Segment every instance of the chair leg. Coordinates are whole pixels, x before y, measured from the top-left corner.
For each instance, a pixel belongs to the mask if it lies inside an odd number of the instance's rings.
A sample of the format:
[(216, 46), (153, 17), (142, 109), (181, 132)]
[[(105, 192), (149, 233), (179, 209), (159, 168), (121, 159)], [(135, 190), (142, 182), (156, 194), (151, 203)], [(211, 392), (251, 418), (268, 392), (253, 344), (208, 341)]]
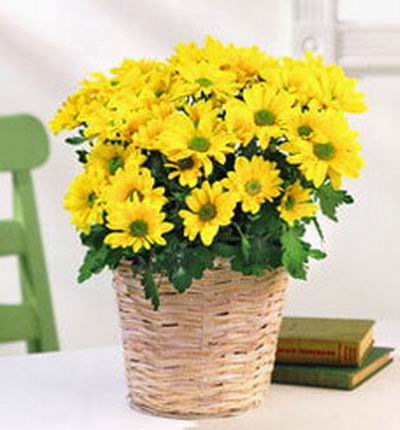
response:
[(40, 286), (35, 285), (35, 281), (31, 275), (29, 268), (28, 260), (24, 257), (20, 257), (19, 262), (20, 281), (22, 288), (22, 292), (23, 302), (33, 309), (39, 324), (39, 337), (27, 341), (27, 348), (29, 353), (55, 351), (59, 349), (58, 341), (53, 318), (46, 318), (45, 308), (43, 310), (43, 301), (47, 297), (37, 296), (37, 295), (46, 285), (45, 283)]
[(24, 254), (20, 259), (20, 274), (23, 291), (24, 301), (33, 306), (37, 316), (39, 326), (40, 336), (38, 342), (27, 346), (34, 350), (38, 349), (43, 352), (59, 350), (59, 345), (57, 335), (48, 279), (43, 249), (41, 240), (32, 182), (29, 172), (24, 171), (14, 172), (13, 178), (14, 188), (14, 209), (15, 217), (23, 225), (25, 232), (25, 250)]
[(33, 339), (27, 341), (27, 351), (28, 353), (32, 353), (43, 352), (43, 349), (41, 343), (39, 339)]

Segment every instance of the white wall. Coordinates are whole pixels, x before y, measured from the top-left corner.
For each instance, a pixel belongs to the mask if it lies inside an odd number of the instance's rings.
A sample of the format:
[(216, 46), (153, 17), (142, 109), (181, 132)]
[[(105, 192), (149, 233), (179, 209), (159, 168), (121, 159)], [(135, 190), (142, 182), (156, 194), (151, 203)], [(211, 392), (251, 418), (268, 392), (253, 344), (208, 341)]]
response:
[[(245, 44), (258, 44), (274, 55), (290, 54), (290, 0), (130, 0), (62, 0), (1, 0), (0, 5), (0, 113), (27, 111), (33, 113), (47, 123), (61, 100), (74, 91), (77, 82), (90, 71), (107, 69), (126, 57), (166, 57), (176, 42), (194, 39), (200, 41), (205, 34), (212, 34), (224, 40)], [(390, 318), (399, 317), (400, 289), (396, 287), (400, 246), (394, 240), (399, 228), (399, 193), (396, 187), (400, 178), (394, 162), (400, 157), (400, 147), (396, 140), (396, 123), (398, 112), (395, 95), (400, 96), (400, 79), (365, 79), (361, 85), (368, 93), (368, 100), (373, 107), (364, 118), (357, 120), (357, 126), (361, 127), (367, 165), (363, 178), (351, 188), (360, 200), (355, 206), (342, 211), (342, 222), (338, 225), (327, 225), (327, 248), (331, 256), (327, 261), (314, 265), (307, 284), (294, 284), (290, 290), (287, 313)], [(48, 164), (35, 173), (39, 208), (58, 325), (63, 348), (69, 349), (110, 344), (118, 341), (117, 321), (109, 274), (102, 275), (82, 286), (77, 285), (75, 279), (83, 251), (62, 207), (62, 197), (68, 182), (74, 174), (75, 160), (71, 148), (63, 145), (60, 139), (51, 138), (52, 155)], [(17, 282), (13, 260), (3, 258), (0, 262), (0, 301), (16, 299)], [(0, 202), (0, 216), (10, 211), (9, 202), (1, 197)], [(10, 197), (1, 175), (0, 196)]]

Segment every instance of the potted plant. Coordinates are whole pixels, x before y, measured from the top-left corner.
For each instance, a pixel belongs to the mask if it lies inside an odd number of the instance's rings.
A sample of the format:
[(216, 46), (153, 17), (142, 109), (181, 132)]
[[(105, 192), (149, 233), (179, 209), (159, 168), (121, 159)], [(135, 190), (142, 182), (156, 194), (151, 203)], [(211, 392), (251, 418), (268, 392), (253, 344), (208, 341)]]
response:
[(288, 273), (295, 278), (305, 279), (309, 259), (324, 259), (325, 253), (313, 247), (302, 237), (310, 226), (323, 236), (317, 219), (319, 212), (335, 221), (337, 206), (353, 202), (351, 196), (341, 188), (342, 177), (356, 178), (363, 164), (357, 134), (349, 126), (345, 114), (365, 111), (363, 95), (355, 89), (355, 81), (345, 76), (341, 68), (335, 65), (325, 65), (320, 57), (307, 54), (304, 60), (272, 58), (257, 47), (226, 45), (208, 36), (202, 46), (192, 43), (178, 45), (173, 56), (166, 61), (126, 60), (108, 74), (96, 73), (82, 83), (80, 89), (66, 100), (50, 124), (55, 133), (66, 130), (73, 134), (65, 140), (75, 147), (83, 171), (72, 181), (65, 198), (65, 205), (87, 251), (79, 276), (80, 283), (107, 267), (113, 271), (120, 313), (130, 399), (132, 404), (158, 414), (186, 416), (231, 415), (259, 404), (268, 386), (273, 365)]

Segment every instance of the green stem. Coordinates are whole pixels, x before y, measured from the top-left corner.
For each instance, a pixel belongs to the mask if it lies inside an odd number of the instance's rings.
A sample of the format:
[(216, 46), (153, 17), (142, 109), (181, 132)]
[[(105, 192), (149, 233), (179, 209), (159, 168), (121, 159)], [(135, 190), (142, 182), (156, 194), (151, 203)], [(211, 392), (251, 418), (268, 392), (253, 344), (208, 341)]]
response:
[(239, 234), (241, 239), (241, 249), (246, 261), (248, 261), (250, 256), (250, 243), (248, 239), (241, 229), (239, 225), (235, 222), (234, 222), (231, 224), (235, 227)]

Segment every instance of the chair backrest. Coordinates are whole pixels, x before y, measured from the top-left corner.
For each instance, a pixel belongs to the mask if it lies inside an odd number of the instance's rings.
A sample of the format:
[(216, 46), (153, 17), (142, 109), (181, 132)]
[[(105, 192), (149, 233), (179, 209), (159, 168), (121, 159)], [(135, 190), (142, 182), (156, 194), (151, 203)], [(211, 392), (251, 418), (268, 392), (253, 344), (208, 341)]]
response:
[(49, 155), (49, 147), (46, 132), (41, 122), (31, 115), (24, 114), (0, 117), (0, 171), (7, 171), (30, 170), (40, 165), (46, 161)]
[(29, 115), (20, 115), (0, 117), (0, 171), (8, 171), (12, 172), (14, 217), (10, 220), (0, 220), (0, 256), (16, 255), (19, 259), (19, 271), (22, 290), (22, 303), (15, 305), (0, 305), (0, 342), (9, 342), (23, 340), (27, 342), (29, 352), (36, 352), (58, 350), (58, 344), (46, 267), (41, 239), (30, 170), (45, 162), (49, 154), (49, 147), (46, 132), (40, 121)]

